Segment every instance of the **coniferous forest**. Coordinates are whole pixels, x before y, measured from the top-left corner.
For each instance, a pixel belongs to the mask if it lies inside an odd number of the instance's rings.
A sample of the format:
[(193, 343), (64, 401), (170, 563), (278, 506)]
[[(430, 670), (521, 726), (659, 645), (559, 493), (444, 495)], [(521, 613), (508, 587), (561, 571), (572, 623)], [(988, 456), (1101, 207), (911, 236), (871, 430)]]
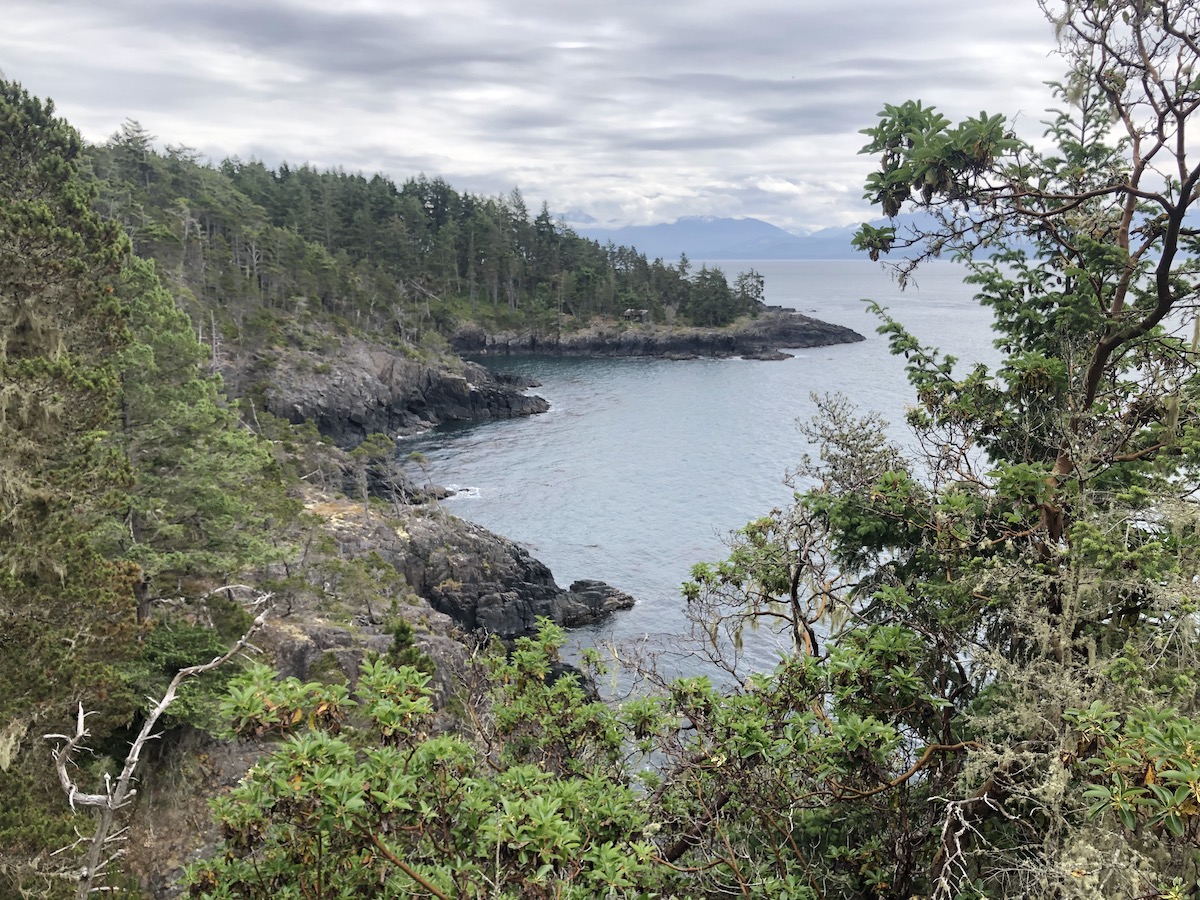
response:
[(752, 277), (738, 279), (732, 288), (720, 270), (692, 270), (687, 260), (649, 262), (633, 248), (601, 245), (579, 237), (552, 217), (545, 205), (532, 216), (517, 188), (504, 197), (478, 197), (457, 192), (443, 180), (417, 176), (398, 186), (389, 178), (282, 165), (274, 172), (258, 161), (225, 160), (217, 166), (202, 165), (186, 147), (155, 151), (151, 134), (129, 120), (106, 144), (88, 149), (87, 170), (98, 188), (97, 211), (122, 225), (138, 255), (157, 260), (160, 277), (184, 297), (185, 309), (195, 317), (216, 316), (218, 330), (231, 341), (263, 342), (274, 332), (311, 323), (392, 335), (397, 341), (416, 345), (463, 322), (521, 324), (551, 330), (596, 316), (617, 318), (627, 308), (649, 309), (656, 320), (719, 326), (756, 309), (762, 286)]
[[(698, 562), (680, 598), (705, 635), (713, 673), (669, 680), (647, 659), (630, 659), (640, 690), (620, 703), (597, 699), (600, 653), (563, 667), (564, 608), (500, 637), (452, 620), (477, 574), (530, 558), (444, 513), (397, 468), (387, 434), (339, 448), (311, 420), (283, 420), (222, 374), (272, 366), (288, 346), (319, 355), (343, 339), (372, 340), (398, 358), (455, 371), (446, 337), (461, 326), (561, 330), (643, 309), (656, 321), (716, 326), (759, 308), (757, 281), (596, 245), (510, 196), (477, 198), (422, 176), (406, 182), (234, 160), (211, 166), (128, 123), (105, 144), (88, 147), (47, 101), (0, 81), (0, 798), (0, 895), (27, 897), (355, 898), (359, 897), (1186, 898), (1200, 891), (1200, 509), (1200, 360), (1196, 124), (1200, 101), (1200, 11), (1188, 0), (1116, 0), (1044, 7), (1055, 23), (1065, 70), (1036, 146), (999, 114), (953, 121), (918, 100), (886, 105), (866, 134), (867, 198), (890, 219), (920, 211), (919, 227), (863, 226), (854, 244), (908, 276), (930, 257), (955, 254), (993, 317), (1002, 363), (963, 370), (880, 309), (881, 331), (906, 362), (914, 397), (904, 446), (845, 398), (824, 397), (806, 433), (817, 454), (796, 470), (794, 502), (744, 526), (723, 561)], [(774, 670), (729, 678), (746, 629), (774, 627), (793, 648)]]

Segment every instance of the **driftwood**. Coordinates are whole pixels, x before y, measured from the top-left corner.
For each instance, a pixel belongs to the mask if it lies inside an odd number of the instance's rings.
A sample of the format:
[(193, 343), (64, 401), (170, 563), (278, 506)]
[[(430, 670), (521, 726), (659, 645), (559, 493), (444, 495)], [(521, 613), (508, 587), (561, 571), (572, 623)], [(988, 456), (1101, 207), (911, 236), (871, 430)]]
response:
[[(59, 742), (52, 752), (54, 764), (71, 809), (76, 812), (80, 806), (96, 808), (97, 827), (91, 837), (81, 837), (76, 843), (56, 852), (61, 853), (85, 843), (89, 845), (83, 865), (76, 875), (78, 881), (77, 900), (85, 900), (91, 892), (106, 890), (97, 884), (113, 861), (121, 857), (125, 851), (119, 845), (125, 840), (127, 828), (113, 830), (117, 813), (131, 802), (138, 792), (133, 785), (135, 772), (147, 742), (162, 736), (153, 733), (158, 721), (175, 699), (180, 685), (187, 679), (215, 669), (248, 647), (251, 638), (264, 624), (270, 607), (262, 610), (244, 635), (224, 654), (206, 663), (184, 668), (177, 672), (160, 699), (156, 700), (126, 757), (121, 772), (115, 780), (106, 773), (103, 793), (91, 793), (81, 790), (70, 771), (79, 752), (88, 749), (83, 745), (89, 734), (85, 720), (93, 712), (85, 712), (81, 702), (79, 706), (74, 734), (45, 734), (45, 739)], [(270, 595), (259, 595), (258, 602), (263, 603), (270, 599)], [(219, 588), (213, 594), (227, 589)]]

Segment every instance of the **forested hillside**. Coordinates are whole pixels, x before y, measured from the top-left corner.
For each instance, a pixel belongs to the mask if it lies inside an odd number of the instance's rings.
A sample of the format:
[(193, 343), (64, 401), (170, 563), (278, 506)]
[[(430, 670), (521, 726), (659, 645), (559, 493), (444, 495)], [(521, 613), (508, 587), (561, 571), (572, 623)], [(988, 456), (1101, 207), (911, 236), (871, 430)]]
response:
[(460, 193), (441, 179), (412, 178), (398, 186), (389, 178), (282, 165), (275, 172), (256, 161), (225, 160), (216, 166), (202, 164), (187, 148), (154, 149), (151, 134), (129, 121), (108, 142), (87, 152), (100, 191), (99, 211), (123, 224), (137, 254), (154, 259), (195, 320), (212, 319), (222, 340), (258, 347), (279, 334), (307, 330), (349, 329), (416, 346), (440, 346), (430, 335), (446, 335), (467, 322), (536, 328), (548, 332), (579, 327), (595, 316), (619, 318), (627, 308), (648, 309), (654, 320), (717, 326), (758, 308), (762, 282), (749, 274), (731, 287), (720, 270), (691, 271), (687, 261), (649, 261), (632, 247), (602, 246), (582, 238), (552, 218), (545, 206), (533, 217), (516, 188), (507, 197), (481, 197)]

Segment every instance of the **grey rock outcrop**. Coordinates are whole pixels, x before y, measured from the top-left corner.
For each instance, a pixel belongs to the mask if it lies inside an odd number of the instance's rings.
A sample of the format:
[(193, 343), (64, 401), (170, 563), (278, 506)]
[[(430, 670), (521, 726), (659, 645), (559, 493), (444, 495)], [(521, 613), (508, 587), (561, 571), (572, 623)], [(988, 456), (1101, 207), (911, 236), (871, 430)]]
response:
[(267, 411), (295, 423), (311, 421), (337, 445), (351, 448), (376, 431), (392, 435), (410, 433), (448, 422), (511, 418), (545, 412), (549, 404), (542, 398), (525, 393), (524, 387), (499, 380), (478, 364), (463, 362), (451, 368), (434, 366), (406, 357), (391, 349), (354, 338), (343, 338), (336, 350), (303, 350), (295, 348), (274, 348), (270, 356), (229, 366), (223, 373), (227, 384), (238, 395), (252, 390), (263, 398)]
[(463, 631), (493, 634), (509, 639), (533, 633), (541, 616), (565, 627), (593, 623), (617, 610), (632, 607), (635, 598), (599, 581), (578, 581), (565, 590), (556, 583), (549, 569), (517, 543), (439, 510), (412, 509), (401, 519), (379, 517), (353, 504), (344, 503), (337, 516), (330, 516), (329, 528), (343, 556), (358, 557), (374, 552), (404, 575), (408, 586), (435, 610), (446, 615)]
[(570, 586), (565, 597), (559, 601), (557, 613), (560, 617), (557, 621), (566, 626), (571, 627), (589, 624), (606, 617), (612, 613), (632, 607), (635, 601), (632, 596), (602, 581), (587, 579), (573, 582)]

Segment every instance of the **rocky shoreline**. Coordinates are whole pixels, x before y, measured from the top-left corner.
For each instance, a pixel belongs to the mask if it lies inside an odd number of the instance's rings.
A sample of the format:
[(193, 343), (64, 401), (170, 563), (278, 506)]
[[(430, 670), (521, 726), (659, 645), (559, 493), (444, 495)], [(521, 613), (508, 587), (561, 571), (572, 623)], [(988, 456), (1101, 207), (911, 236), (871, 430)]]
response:
[(549, 568), (516, 542), (429, 505), (410, 508), (403, 517), (382, 516), (348, 501), (326, 502), (309, 509), (326, 519), (326, 527), (337, 543), (340, 557), (363, 558), (376, 554), (402, 575), (412, 590), (434, 610), (449, 617), (460, 631), (471, 634), (494, 635), (507, 640), (535, 633), (538, 619), (544, 618), (568, 628), (593, 623), (616, 611), (633, 607), (634, 597), (598, 580), (577, 581), (565, 589), (557, 584)]
[[(257, 642), (266, 659), (286, 676), (352, 684), (366, 653), (386, 653), (394, 641), (386, 623), (398, 616), (411, 627), (413, 644), (431, 659), (438, 728), (460, 728), (453, 711), (476, 642), (495, 636), (507, 642), (532, 633), (543, 618), (568, 628), (586, 625), (633, 606), (635, 597), (601, 581), (584, 580), (561, 588), (548, 568), (519, 544), (439, 509), (435, 490), (396, 483), (397, 474), (383, 460), (359, 473), (350, 450), (375, 432), (395, 436), (450, 421), (495, 419), (537, 414), (549, 407), (544, 399), (525, 393), (531, 384), (494, 375), (473, 362), (426, 363), (358, 338), (342, 338), (331, 351), (273, 347), (268, 359), (225, 360), (224, 375), (231, 391), (294, 423), (312, 422), (335, 447), (325, 446), (335, 489), (365, 493), (357, 500), (315, 490), (305, 495), (305, 506), (327, 545), (322, 552), (337, 560), (377, 560), (400, 575), (405, 595), (386, 609), (327, 583), (314, 599), (287, 600), (277, 607)], [(223, 742), (188, 728), (173, 733), (141, 797), (131, 825), (129, 862), (152, 897), (177, 897), (176, 879), (183, 865), (211, 853), (220, 837), (208, 818), (206, 798), (235, 784), (268, 747), (263, 741)], [(557, 338), (463, 330), (454, 340), (455, 350), (486, 355), (521, 353), (586, 356), (749, 356), (778, 359), (781, 348), (813, 346), (863, 340), (858, 333), (802, 316), (768, 313), (735, 329), (693, 329), (611, 325)], [(370, 493), (386, 503), (369, 503)]]
[[(251, 396), (268, 411), (295, 424), (310, 422), (339, 450), (327, 450), (341, 470), (347, 495), (362, 490), (393, 502), (404, 521), (374, 517), (347, 500), (329, 521), (345, 558), (377, 554), (401, 573), (420, 597), (466, 632), (483, 632), (509, 639), (531, 633), (540, 617), (569, 627), (586, 624), (634, 604), (634, 598), (599, 581), (578, 582), (565, 590), (556, 584), (548, 568), (512, 541), (437, 510), (436, 499), (445, 489), (409, 485), (390, 461), (354, 462), (345, 452), (377, 432), (394, 438), (451, 421), (474, 421), (534, 415), (550, 408), (543, 398), (527, 393), (530, 383), (493, 374), (477, 363), (455, 360), (428, 363), (359, 337), (344, 337), (320, 350), (275, 346), (267, 357), (226, 360), (224, 379), (234, 395)], [(462, 328), (450, 341), (456, 351), (482, 355), (533, 354), (560, 356), (651, 356), (668, 358), (748, 356), (770, 359), (786, 356), (781, 350), (862, 341), (859, 333), (786, 310), (769, 310), (721, 330), (609, 322), (568, 334), (545, 336), (534, 332), (489, 333), (476, 326)]]
[[(278, 346), (259, 358), (225, 360), (221, 374), (234, 396), (252, 396), (273, 414), (296, 424), (308, 421), (339, 447), (352, 448), (376, 432), (399, 437), (449, 422), (494, 420), (533, 415), (549, 409), (545, 399), (526, 392), (529, 386), (493, 374), (480, 364), (459, 359), (434, 363), (413, 359), (391, 348), (356, 337), (342, 337), (333, 348), (314, 350)], [(784, 350), (862, 341), (864, 337), (853, 330), (789, 311), (773, 310), (725, 328), (703, 328), (632, 323), (601, 323), (572, 333), (489, 332), (476, 325), (464, 326), (449, 338), (454, 352), (478, 357), (525, 355), (588, 357), (653, 357), (675, 359), (740, 357), (771, 360), (788, 358)]]
[[(394, 438), (452, 421), (476, 421), (534, 415), (550, 408), (544, 399), (527, 392), (533, 383), (491, 373), (480, 364), (456, 359), (427, 362), (359, 337), (343, 337), (319, 350), (277, 346), (258, 358), (226, 358), (222, 367), (226, 385), (235, 396), (249, 396), (271, 413), (293, 423), (311, 422), (334, 446), (326, 450), (347, 494), (370, 493), (394, 504), (395, 516), (379, 518), (351, 500), (341, 503), (327, 524), (346, 559), (377, 554), (396, 569), (430, 609), (444, 615), (462, 632), (495, 634), (507, 640), (533, 632), (539, 617), (566, 626), (581, 626), (633, 605), (634, 598), (599, 581), (578, 582), (566, 590), (556, 584), (548, 568), (514, 542), (439, 510), (435, 500), (446, 492), (434, 484), (419, 488), (406, 482), (398, 467), (388, 460), (355, 461), (346, 452), (377, 432)], [(725, 357), (784, 358), (783, 349), (862, 341), (858, 332), (786, 310), (772, 309), (723, 329), (608, 322), (568, 334), (548, 336), (534, 332), (490, 333), (474, 325), (459, 330), (450, 341), (455, 351), (486, 356), (517, 354), (593, 357), (652, 356), (663, 358)]]
[(221, 372), (233, 394), (258, 396), (268, 412), (296, 424), (308, 421), (339, 447), (352, 448), (375, 432), (395, 436), (416, 433), (447, 422), (502, 419), (532, 415), (546, 411), (550, 406), (543, 398), (525, 393), (525, 388), (496, 377), (476, 363), (456, 360), (450, 365), (433, 365), (408, 358), (391, 348), (346, 336), (334, 350), (275, 349), (268, 367), (254, 360), (227, 367)]
[(705, 328), (633, 323), (604, 323), (571, 333), (545, 334), (530, 330), (491, 333), (475, 325), (459, 329), (451, 338), (451, 346), (456, 352), (477, 357), (515, 355), (583, 357), (654, 357), (675, 359), (740, 357), (759, 359), (783, 359), (791, 356), (783, 350), (863, 341), (864, 336), (850, 329), (785, 310), (767, 312), (725, 328)]

